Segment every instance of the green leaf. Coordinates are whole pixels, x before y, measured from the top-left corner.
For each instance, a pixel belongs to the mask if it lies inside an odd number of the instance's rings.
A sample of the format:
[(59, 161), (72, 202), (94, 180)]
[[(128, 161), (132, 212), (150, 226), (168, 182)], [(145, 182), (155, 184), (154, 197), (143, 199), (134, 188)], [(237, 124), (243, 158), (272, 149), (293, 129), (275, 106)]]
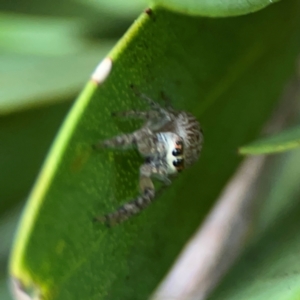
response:
[(185, 0), (186, 1), (178, 0), (151, 0), (151, 3), (183, 13), (192, 15), (196, 15), (214, 17), (218, 17), (235, 16), (252, 13), (266, 7), (267, 6), (280, 0), (251, 0), (253, 1), (245, 0)]
[(299, 168), (300, 160), (300, 151), (298, 150), (283, 155), (278, 163), (272, 169), (272, 173), (268, 177), (269, 193), (260, 198), (258, 202), (262, 203), (259, 216), (256, 221), (256, 227), (254, 228), (255, 238), (247, 250), (242, 256), (236, 265), (229, 273), (210, 299), (208, 300), (221, 300), (225, 299), (236, 300), (244, 299), (251, 300), (262, 300), (266, 299), (279, 300), (296, 300), (300, 298), (300, 290), (299, 286), (300, 276), (300, 268), (298, 256), (298, 250), (300, 246), (299, 229), (300, 223), (299, 215), (300, 211), (299, 198), (300, 191), (299, 184), (299, 180), (300, 172)]
[(61, 124), (71, 105), (71, 100), (51, 105), (46, 105), (36, 109), (26, 110), (0, 117), (0, 139), (1, 143), (0, 152), (0, 215), (20, 201), (24, 201), (28, 195), (31, 187), (37, 175), (41, 165), (52, 142), (58, 129)]
[(0, 13), (0, 48), (1, 52), (8, 51), (11, 53), (23, 53), (45, 55), (54, 55), (71, 54), (85, 47), (84, 40), (79, 38), (81, 32), (80, 28), (82, 24), (76, 20), (38, 17), (32, 16), (22, 16), (14, 14)]
[[(82, 32), (82, 22), (76, 20), (27, 16), (22, 16), (11, 14), (0, 14), (0, 50), (1, 54), (0, 59), (1, 68), (0, 75), (0, 115), (11, 113), (19, 110), (26, 109), (72, 98), (78, 93), (84, 83), (88, 79), (92, 69), (107, 52), (112, 46), (115, 41), (106, 40), (96, 43), (81, 36)], [(18, 88), (15, 87), (17, 82)]]
[[(142, 15), (109, 55), (113, 69), (100, 87), (93, 81), (89, 82), (74, 106), (56, 140), (31, 195), (21, 223), (11, 260), (10, 274), (26, 287), (39, 289), (45, 299), (146, 299), (165, 274), (185, 243), (197, 227), (242, 159), (235, 152), (239, 146), (253, 140), (258, 134), (274, 106), (285, 82), (293, 70), (299, 47), (300, 22), (298, 1), (284, 1), (258, 13), (242, 17), (222, 19), (193, 18), (157, 8)], [(194, 167), (188, 170), (148, 209), (139, 216), (111, 229), (92, 222), (93, 217), (112, 211), (122, 203), (137, 195), (138, 168), (142, 161), (139, 155), (133, 150), (126, 152), (107, 150), (94, 153), (90, 147), (95, 141), (138, 128), (141, 124), (132, 120), (111, 119), (111, 112), (146, 107), (130, 88), (131, 83), (144, 93), (162, 103), (167, 97), (175, 108), (190, 111), (201, 121), (205, 135), (205, 143), (202, 157)]]
[(248, 145), (239, 148), (239, 154), (252, 155), (269, 154), (287, 151), (300, 147), (300, 126), (293, 128), (283, 131), (276, 135), (257, 140), (257, 141), (253, 142)]
[[(30, 56), (10, 55), (3, 55), (0, 59), (1, 68), (0, 77), (0, 83), (1, 87), (0, 96), (0, 115), (5, 115), (13, 112), (69, 99), (78, 93), (82, 85), (89, 76), (93, 67), (104, 55), (111, 47), (111, 42), (107, 42), (100, 46), (87, 48), (83, 51), (79, 51), (76, 54), (62, 55), (54, 57), (41, 57), (34, 55)], [(19, 85), (16, 90), (16, 83)]]

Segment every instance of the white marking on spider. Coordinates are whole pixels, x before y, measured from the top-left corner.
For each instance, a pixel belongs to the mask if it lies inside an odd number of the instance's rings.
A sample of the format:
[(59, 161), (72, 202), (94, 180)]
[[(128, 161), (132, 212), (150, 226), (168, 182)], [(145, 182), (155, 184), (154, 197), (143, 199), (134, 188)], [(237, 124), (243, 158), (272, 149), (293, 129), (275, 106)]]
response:
[(98, 85), (104, 82), (110, 73), (112, 68), (112, 60), (108, 57), (107, 57), (101, 61), (96, 68), (91, 77), (91, 80), (95, 82)]
[[(178, 171), (174, 164), (174, 158), (175, 158), (173, 153), (176, 146), (176, 141), (178, 137), (176, 134), (169, 132), (165, 132), (167, 133), (158, 133), (157, 135), (159, 140), (164, 143), (166, 149), (166, 153), (165, 157), (167, 165), (167, 174), (176, 174)], [(184, 160), (183, 154), (176, 156), (177, 160), (179, 159)]]

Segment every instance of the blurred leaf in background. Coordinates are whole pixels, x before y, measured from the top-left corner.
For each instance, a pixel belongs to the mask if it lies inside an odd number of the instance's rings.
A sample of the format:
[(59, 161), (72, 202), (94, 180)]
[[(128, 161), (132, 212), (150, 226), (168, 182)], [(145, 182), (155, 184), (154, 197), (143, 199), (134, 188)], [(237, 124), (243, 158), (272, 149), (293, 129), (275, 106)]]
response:
[(9, 251), (16, 226), (23, 204), (36, 177), (47, 152), (66, 114), (70, 108), (74, 99), (88, 78), (95, 67), (127, 29), (145, 5), (144, 1), (133, 1), (129, 3), (122, 1), (80, 1), (70, 0), (48, 1), (0, 0), (0, 183), (0, 300), (11, 299), (7, 287), (7, 262)]
[(234, 267), (227, 275), (221, 284), (209, 299), (212, 300), (223, 300), (225, 299), (236, 300), (244, 299), (249, 300), (262, 300), (266, 299), (279, 300), (296, 300), (300, 299), (300, 290), (299, 286), (300, 276), (299, 251), (300, 247), (299, 229), (300, 227), (300, 205), (299, 201), (300, 191), (299, 183), (300, 171), (300, 150), (294, 150), (284, 154), (278, 155), (270, 167), (264, 182), (264, 193), (260, 197), (259, 216), (256, 221), (254, 240), (250, 244), (246, 252), (238, 261)]
[(242, 154), (258, 155), (261, 154), (269, 154), (287, 151), (295, 148), (300, 147), (300, 127), (296, 126), (281, 132), (279, 134), (270, 136), (256, 141), (239, 149), (239, 153)]

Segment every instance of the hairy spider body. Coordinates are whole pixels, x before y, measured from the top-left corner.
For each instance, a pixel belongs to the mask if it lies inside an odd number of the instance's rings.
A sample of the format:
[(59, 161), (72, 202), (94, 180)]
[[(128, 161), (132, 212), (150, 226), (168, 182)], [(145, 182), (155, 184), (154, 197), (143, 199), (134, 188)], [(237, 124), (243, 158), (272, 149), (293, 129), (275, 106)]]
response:
[(167, 185), (171, 184), (170, 178), (185, 168), (190, 166), (198, 160), (201, 151), (203, 140), (203, 134), (199, 123), (193, 115), (184, 111), (176, 111), (171, 108), (166, 109), (161, 106), (144, 95), (140, 95), (151, 105), (151, 110), (147, 111), (134, 111), (134, 110), (113, 114), (116, 116), (140, 118), (145, 120), (144, 126), (132, 133), (120, 135), (100, 142), (95, 146), (98, 148), (121, 148), (125, 149), (134, 145), (145, 159), (145, 163), (140, 167), (140, 179), (139, 179), (141, 194), (135, 199), (123, 205), (115, 211), (96, 219), (109, 225), (121, 222), (138, 213), (148, 206), (155, 199), (155, 190), (151, 178), (155, 178), (161, 181)]

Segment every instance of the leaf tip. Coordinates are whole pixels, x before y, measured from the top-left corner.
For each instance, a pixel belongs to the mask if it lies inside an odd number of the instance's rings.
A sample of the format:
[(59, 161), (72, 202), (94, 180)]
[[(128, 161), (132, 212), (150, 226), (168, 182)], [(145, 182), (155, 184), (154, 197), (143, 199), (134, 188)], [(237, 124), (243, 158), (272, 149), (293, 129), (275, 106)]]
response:
[(245, 155), (244, 151), (242, 150), (244, 150), (243, 147), (239, 147), (239, 149), (238, 147), (236, 151), (238, 155)]

